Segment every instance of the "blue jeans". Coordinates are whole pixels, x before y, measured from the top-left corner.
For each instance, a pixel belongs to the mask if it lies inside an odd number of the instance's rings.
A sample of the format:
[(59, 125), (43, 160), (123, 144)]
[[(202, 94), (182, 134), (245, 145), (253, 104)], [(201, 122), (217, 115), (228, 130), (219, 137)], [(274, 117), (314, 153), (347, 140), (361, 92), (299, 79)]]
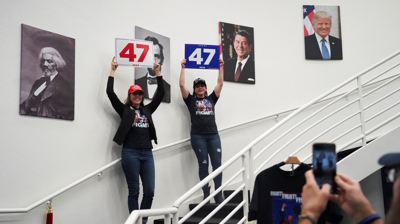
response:
[[(191, 134), (191, 145), (196, 155), (198, 161), (199, 167), (199, 173), (198, 173), (200, 180), (202, 180), (209, 175), (208, 169), (209, 165), (209, 158), (210, 158), (213, 171), (220, 167), (221, 165), (222, 154), (221, 143), (219, 134)], [(222, 184), (222, 173), (214, 178), (215, 189), (219, 188)], [(208, 189), (208, 185), (204, 185), (203, 190)]]
[[(138, 204), (139, 190), (139, 175), (142, 181), (143, 189), (143, 197), (141, 202), (140, 209), (150, 209), (153, 201), (155, 185), (155, 170), (153, 154), (151, 149), (145, 149), (123, 148), (121, 158), (121, 163), (126, 179), (129, 191), (128, 200), (128, 206), (130, 214), (134, 210), (138, 210), (139, 208)], [(147, 220), (146, 216), (143, 221)]]

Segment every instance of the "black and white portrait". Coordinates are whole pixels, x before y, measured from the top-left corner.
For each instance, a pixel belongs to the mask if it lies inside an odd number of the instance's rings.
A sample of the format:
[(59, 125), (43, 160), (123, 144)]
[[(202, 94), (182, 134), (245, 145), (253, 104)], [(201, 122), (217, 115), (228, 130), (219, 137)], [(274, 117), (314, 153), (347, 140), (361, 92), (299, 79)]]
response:
[[(142, 28), (137, 26), (135, 28), (135, 39), (144, 40), (153, 42), (153, 47), (154, 59), (156, 63), (160, 64), (161, 68), (161, 75), (163, 76), (163, 80), (165, 92), (162, 102), (170, 103), (170, 91), (171, 93), (170, 86), (170, 39), (167, 37), (161, 35)], [(141, 86), (144, 92), (144, 97), (148, 99), (152, 99), (154, 95), (157, 88), (157, 82), (155, 73), (153, 68), (149, 68), (135, 67), (135, 84)]]
[(27, 115), (70, 120), (74, 120), (74, 98), (75, 54), (75, 40), (71, 38), (22, 24), (21, 63), (20, 100), (20, 115)]

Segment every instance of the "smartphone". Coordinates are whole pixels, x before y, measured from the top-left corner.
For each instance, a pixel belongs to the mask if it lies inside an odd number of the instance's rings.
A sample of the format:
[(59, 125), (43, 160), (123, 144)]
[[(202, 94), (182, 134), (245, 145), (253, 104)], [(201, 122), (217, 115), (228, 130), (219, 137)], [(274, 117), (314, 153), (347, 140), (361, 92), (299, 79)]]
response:
[(323, 184), (328, 183), (331, 187), (330, 194), (336, 193), (336, 184), (334, 178), (336, 175), (336, 148), (335, 144), (331, 143), (313, 143), (313, 171), (316, 181), (320, 188), (321, 188)]

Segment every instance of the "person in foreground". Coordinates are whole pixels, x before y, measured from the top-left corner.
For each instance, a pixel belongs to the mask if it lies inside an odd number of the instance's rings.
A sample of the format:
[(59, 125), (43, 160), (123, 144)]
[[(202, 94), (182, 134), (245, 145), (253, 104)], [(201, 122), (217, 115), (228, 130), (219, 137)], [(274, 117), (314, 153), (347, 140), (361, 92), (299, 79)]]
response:
[[(224, 63), (222, 59), (219, 59), (219, 65), (220, 67), (216, 85), (213, 92), (209, 95), (207, 93), (207, 86), (205, 80), (200, 78), (195, 79), (193, 83), (193, 95), (189, 93), (188, 89), (185, 85), (185, 71), (186, 59), (183, 59), (181, 63), (181, 70), (179, 83), (183, 99), (188, 108), (191, 118), (191, 129), (190, 133), (191, 139), (191, 144), (197, 158), (199, 166), (199, 176), (201, 181), (208, 176), (209, 156), (210, 158), (213, 170), (215, 170), (221, 166), (222, 152), (220, 138), (215, 120), (215, 106), (220, 96), (223, 84), (223, 75), (221, 67), (222, 67)], [(222, 173), (214, 178), (215, 189), (218, 189), (222, 184)], [(210, 195), (210, 188), (207, 183), (203, 188), (204, 199)], [(223, 199), (221, 190), (214, 198), (216, 203), (221, 203)]]
[[(370, 203), (364, 195), (358, 182), (342, 174), (336, 174), (335, 181), (338, 187), (338, 195), (330, 195), (330, 186), (325, 183), (320, 190), (314, 178), (312, 171), (310, 170), (305, 173), (306, 179), (306, 183), (303, 187), (302, 198), (302, 211), (299, 217), (299, 224), (307, 224), (311, 223), (315, 224), (322, 212), (325, 210), (328, 200), (330, 200), (338, 204), (356, 223), (365, 224), (382, 224), (384, 223), (378, 214), (373, 209)], [(393, 188), (393, 198), (390, 209), (386, 217), (385, 224), (396, 224), (400, 218), (400, 177), (400, 153), (390, 153), (383, 156), (379, 159), (379, 164), (395, 169), (396, 173), (393, 179), (394, 183)]]
[[(140, 209), (150, 209), (153, 201), (155, 185), (155, 171), (154, 160), (152, 152), (152, 139), (157, 145), (157, 137), (152, 115), (160, 104), (164, 95), (164, 89), (159, 64), (154, 63), (154, 68), (157, 78), (157, 92), (150, 104), (144, 105), (144, 92), (140, 86), (136, 85), (131, 85), (127, 93), (127, 97), (124, 104), (119, 100), (113, 89), (114, 79), (114, 74), (119, 64), (112, 59), (111, 65), (111, 69), (107, 85), (107, 94), (113, 107), (121, 118), (121, 122), (115, 135), (113, 140), (119, 145), (123, 144), (121, 159), (121, 163), (126, 179), (129, 191), (128, 200), (128, 206), (130, 214), (134, 210), (138, 210), (139, 181), (140, 176), (143, 187), (143, 197), (141, 202)], [(143, 217), (143, 223), (147, 223), (147, 217)]]

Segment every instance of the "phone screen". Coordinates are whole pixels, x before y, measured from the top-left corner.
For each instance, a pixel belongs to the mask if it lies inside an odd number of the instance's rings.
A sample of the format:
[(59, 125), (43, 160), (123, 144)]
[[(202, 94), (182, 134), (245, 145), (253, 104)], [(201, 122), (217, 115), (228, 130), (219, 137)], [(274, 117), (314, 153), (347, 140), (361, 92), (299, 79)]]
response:
[(335, 144), (331, 143), (314, 143), (313, 146), (313, 170), (316, 181), (320, 188), (321, 188), (323, 184), (328, 183), (331, 187), (331, 193), (336, 193), (336, 184), (334, 178), (336, 175), (336, 149)]

